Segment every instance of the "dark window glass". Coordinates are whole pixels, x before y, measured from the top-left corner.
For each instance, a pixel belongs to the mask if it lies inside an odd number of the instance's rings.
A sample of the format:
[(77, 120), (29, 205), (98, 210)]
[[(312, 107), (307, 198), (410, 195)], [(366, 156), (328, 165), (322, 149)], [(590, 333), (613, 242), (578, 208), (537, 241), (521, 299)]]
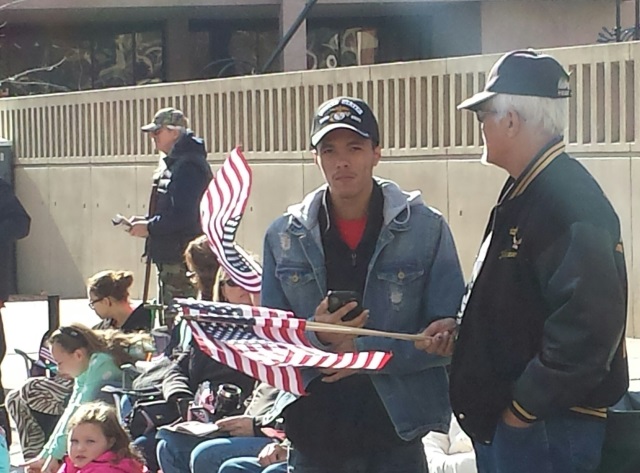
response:
[(98, 88), (124, 86), (133, 84), (133, 34), (117, 34), (119, 35), (107, 36), (100, 38), (95, 42), (94, 56), (94, 87)]
[[(0, 39), (0, 80), (20, 74), (16, 80), (3, 83), (0, 94), (21, 95), (67, 91), (87, 90), (94, 88), (114, 87), (159, 82), (164, 79), (163, 60), (163, 36), (160, 27), (134, 32), (118, 32), (102, 30), (88, 31), (69, 27), (43, 32), (17, 27), (7, 27)], [(48, 67), (58, 64), (53, 68)]]
[[(207, 78), (226, 77), (258, 73), (276, 48), (279, 38), (279, 32), (276, 19), (272, 21), (259, 22), (254, 24), (240, 23), (227, 21), (223, 22), (192, 22), (190, 26), (192, 43), (197, 44), (198, 48), (193, 48), (191, 54), (191, 61), (194, 77), (201, 78)], [(279, 68), (277, 62), (270, 68), (273, 72)]]
[(150, 83), (161, 82), (163, 74), (163, 58), (162, 35), (161, 31), (151, 31), (147, 32), (135, 33), (135, 40), (136, 50), (134, 74), (136, 84), (140, 85)]

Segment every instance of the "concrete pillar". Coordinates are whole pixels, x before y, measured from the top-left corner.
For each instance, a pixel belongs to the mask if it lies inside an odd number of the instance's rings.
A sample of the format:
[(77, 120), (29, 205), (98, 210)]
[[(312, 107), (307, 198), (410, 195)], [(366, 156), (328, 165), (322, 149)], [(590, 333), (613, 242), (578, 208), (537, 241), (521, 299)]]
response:
[(165, 54), (164, 52), (166, 81), (181, 81), (190, 79), (191, 72), (189, 34), (189, 22), (187, 18), (177, 17), (167, 19), (164, 30), (165, 40)]
[[(306, 70), (307, 66), (306, 59), (307, 40), (306, 27), (307, 22), (304, 20), (285, 48), (280, 57), (280, 63), (284, 72), (289, 71)], [(283, 37), (294, 23), (306, 4), (306, 0), (282, 0), (280, 12), (280, 37)]]

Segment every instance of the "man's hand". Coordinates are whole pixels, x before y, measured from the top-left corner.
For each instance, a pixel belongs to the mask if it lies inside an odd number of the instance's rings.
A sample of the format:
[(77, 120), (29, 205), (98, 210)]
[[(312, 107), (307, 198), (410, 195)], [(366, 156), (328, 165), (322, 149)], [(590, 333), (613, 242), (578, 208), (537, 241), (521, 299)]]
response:
[(528, 428), (532, 425), (525, 422), (516, 417), (511, 410), (507, 408), (503, 412), (502, 417), (502, 421), (507, 425), (511, 427), (518, 428)]
[(148, 228), (148, 223), (145, 219), (141, 221), (137, 221), (131, 225), (128, 231), (131, 235), (136, 237), (145, 238), (149, 235)]
[(221, 431), (229, 433), (233, 437), (250, 437), (254, 436), (253, 421), (253, 417), (244, 415), (240, 415), (236, 416), (232, 416), (221, 419), (216, 422)]
[(273, 464), (287, 461), (288, 453), (287, 449), (279, 444), (275, 443), (270, 443), (263, 448), (258, 455), (258, 461), (261, 466), (266, 467)]
[(454, 341), (457, 328), (456, 320), (453, 318), (444, 318), (433, 322), (422, 332), (423, 340), (417, 341), (415, 343), (416, 348), (431, 354), (435, 354), (441, 356), (452, 356), (454, 348)]
[[(364, 326), (369, 316), (369, 311), (365, 310), (355, 318), (349, 321), (343, 321), (342, 318), (348, 314), (353, 309), (357, 306), (357, 302), (354, 301), (347, 304), (334, 312), (328, 312), (328, 300), (326, 297), (315, 310), (314, 319), (316, 322), (360, 328)], [(337, 334), (317, 332), (317, 337), (322, 343), (330, 345), (334, 347), (342, 346), (350, 340), (352, 342), (355, 336), (351, 335)]]
[(360, 371), (356, 369), (350, 369), (346, 368), (342, 369), (337, 369), (328, 368), (324, 369), (318, 369), (324, 376), (320, 381), (327, 383), (333, 383), (352, 375), (356, 374)]

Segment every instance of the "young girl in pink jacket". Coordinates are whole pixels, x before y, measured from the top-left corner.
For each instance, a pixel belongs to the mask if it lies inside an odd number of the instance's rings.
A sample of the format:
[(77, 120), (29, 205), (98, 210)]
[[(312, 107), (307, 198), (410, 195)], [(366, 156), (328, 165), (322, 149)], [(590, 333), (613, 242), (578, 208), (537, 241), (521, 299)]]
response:
[(58, 473), (148, 473), (141, 456), (132, 446), (128, 435), (119, 423), (115, 409), (103, 403), (94, 402), (82, 405), (68, 422), (68, 453)]

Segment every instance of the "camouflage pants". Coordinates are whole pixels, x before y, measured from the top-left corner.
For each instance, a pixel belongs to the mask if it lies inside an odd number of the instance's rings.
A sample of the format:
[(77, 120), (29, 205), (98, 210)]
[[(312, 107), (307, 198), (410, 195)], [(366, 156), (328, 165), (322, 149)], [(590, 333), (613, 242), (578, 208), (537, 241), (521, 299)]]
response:
[[(160, 298), (159, 303), (165, 305), (169, 304), (173, 298), (187, 298), (196, 296), (196, 290), (189, 279), (186, 274), (187, 269), (184, 264), (171, 264), (157, 263), (159, 291), (158, 292)], [(165, 317), (161, 317), (161, 323), (171, 325), (170, 321)]]

